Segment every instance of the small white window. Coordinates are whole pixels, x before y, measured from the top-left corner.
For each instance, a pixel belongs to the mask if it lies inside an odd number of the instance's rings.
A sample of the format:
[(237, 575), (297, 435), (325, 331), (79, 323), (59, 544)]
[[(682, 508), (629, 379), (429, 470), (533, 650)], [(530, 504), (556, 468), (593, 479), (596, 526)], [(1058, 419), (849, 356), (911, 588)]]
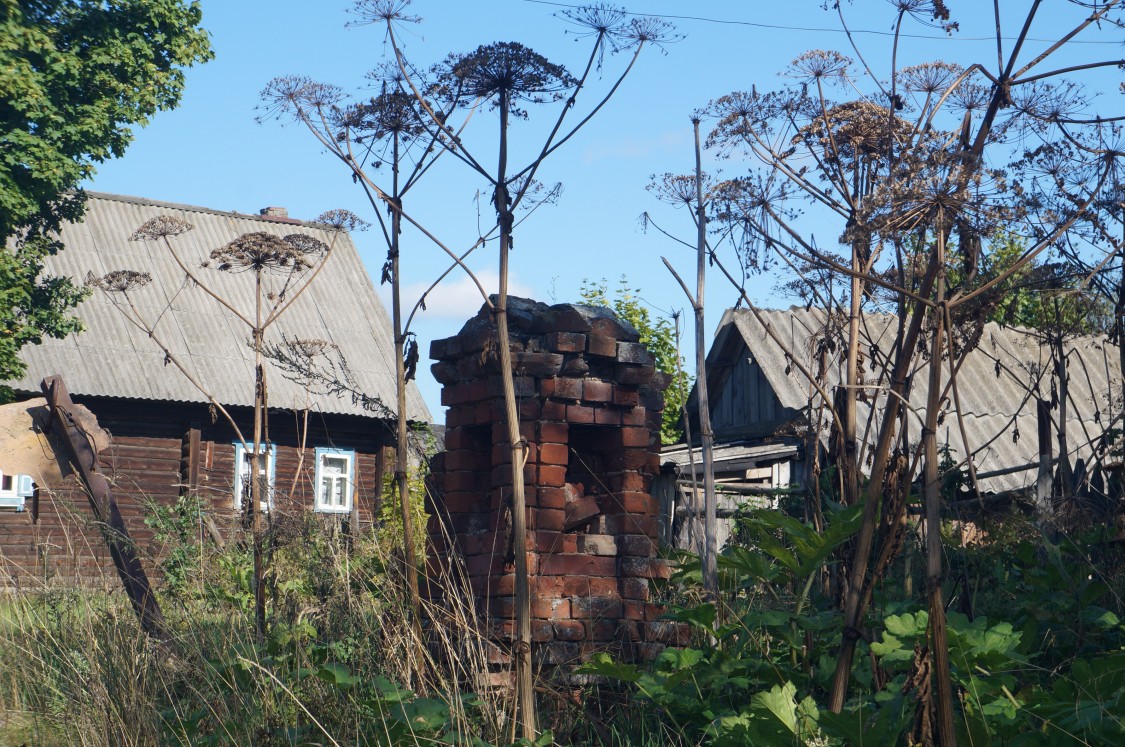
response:
[(25, 511), (26, 499), (34, 497), (34, 484), (32, 478), (28, 475), (23, 474), (13, 475), (8, 475), (0, 471), (0, 508), (13, 508), (18, 512)]
[(355, 451), (336, 449), (316, 448), (315, 483), (316, 487), (315, 510), (319, 512), (346, 513), (351, 511), (353, 496), (355, 465)]
[[(241, 443), (235, 442), (235, 462), (237, 466), (234, 488), (234, 504), (236, 510), (242, 510), (245, 501), (250, 501), (252, 493), (252, 486), (250, 478), (252, 467), (251, 449), (243, 447)], [(262, 486), (266, 499), (259, 501), (259, 510), (264, 511), (272, 510), (275, 475), (276, 446), (262, 443), (260, 447), (258, 461), (258, 476), (263, 482)]]

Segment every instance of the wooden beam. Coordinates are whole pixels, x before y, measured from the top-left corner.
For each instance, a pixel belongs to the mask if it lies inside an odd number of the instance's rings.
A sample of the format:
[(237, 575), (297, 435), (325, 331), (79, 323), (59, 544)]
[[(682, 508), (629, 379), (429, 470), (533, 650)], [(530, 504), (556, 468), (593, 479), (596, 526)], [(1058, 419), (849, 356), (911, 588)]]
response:
[(193, 496), (200, 501), (200, 519), (215, 545), (221, 549), (225, 546), (224, 538), (209, 511), (202, 510), (202, 502), (199, 495), (200, 485), (200, 471), (203, 452), (200, 427), (191, 426), (184, 434), (181, 441), (180, 496)]
[(200, 450), (201, 436), (200, 429), (192, 426), (184, 435), (182, 442), (182, 480), (187, 494), (197, 494), (199, 489)]
[(143, 629), (148, 635), (161, 640), (168, 640), (164, 618), (135, 547), (113, 495), (108, 479), (100, 471), (91, 438), (80, 424), (76, 408), (60, 375), (46, 377), (41, 384), (51, 415), (51, 423), (66, 444), (72, 461), (86, 488), (91, 507), (101, 527), (116, 569)]

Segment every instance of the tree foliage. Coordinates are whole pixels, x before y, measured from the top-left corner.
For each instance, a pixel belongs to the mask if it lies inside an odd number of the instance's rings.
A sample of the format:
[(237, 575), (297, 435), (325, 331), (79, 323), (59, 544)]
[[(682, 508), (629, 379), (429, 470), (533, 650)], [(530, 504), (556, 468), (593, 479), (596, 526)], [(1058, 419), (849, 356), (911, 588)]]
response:
[(20, 376), (25, 368), (16, 356), (22, 346), (39, 342), (44, 335), (61, 337), (80, 328), (80, 322), (66, 314), (83, 296), (83, 291), (66, 278), (40, 277), (44, 258), (62, 249), (55, 233), (63, 222), (81, 219), (84, 198), (77, 185), (94, 174), (95, 164), (120, 156), (133, 137), (132, 126), (146, 124), (154, 113), (177, 106), (184, 83), (183, 69), (212, 56), (208, 34), (200, 28), (201, 12), (198, 2), (182, 0), (0, 0), (0, 241), (11, 247), (0, 255), (0, 381)]
[(657, 369), (671, 378), (671, 383), (665, 393), (665, 405), (661, 429), (661, 442), (666, 445), (679, 442), (683, 435), (681, 425), (682, 409), (691, 388), (692, 380), (690, 375), (684, 368), (678, 345), (676, 327), (666, 316), (654, 316), (638, 295), (639, 291), (629, 287), (627, 280), (622, 276), (611, 300), (606, 282), (583, 281), (579, 296), (582, 303), (612, 308), (618, 316), (633, 325), (640, 335), (640, 342), (646, 346), (654, 357)]
[[(1084, 292), (1082, 285), (1086, 275), (1079, 266), (1065, 260), (1034, 262), (1015, 268), (993, 291), (998, 300), (988, 304), (987, 320), (1003, 324), (1064, 333), (1090, 334), (1107, 331), (1112, 311), (1104, 299), (1095, 294)], [(980, 279), (985, 283), (1008, 272), (1026, 251), (1025, 242), (1006, 234), (992, 240), (990, 250), (982, 261)]]

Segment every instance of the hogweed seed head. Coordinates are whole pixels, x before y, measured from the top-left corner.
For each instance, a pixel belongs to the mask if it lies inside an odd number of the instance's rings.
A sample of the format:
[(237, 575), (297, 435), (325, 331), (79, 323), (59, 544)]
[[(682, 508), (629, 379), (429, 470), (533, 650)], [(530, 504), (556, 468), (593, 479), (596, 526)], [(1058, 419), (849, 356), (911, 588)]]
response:
[[(450, 55), (436, 71), (441, 78), (455, 84), (458, 97), (464, 100), (486, 99), (494, 106), (504, 99), (510, 105), (517, 101), (537, 103), (560, 100), (578, 82), (563, 66), (552, 63), (535, 51), (517, 42), (501, 42), (483, 46), (466, 55)], [(510, 112), (515, 116), (526, 116), (525, 112), (512, 105)]]
[(903, 68), (899, 73), (899, 77), (905, 90), (929, 95), (943, 93), (964, 70), (960, 65), (940, 61), (936, 61)]
[(218, 269), (222, 271), (236, 272), (246, 270), (258, 272), (270, 270), (284, 270), (301, 271), (310, 267), (311, 263), (303, 252), (282, 237), (262, 232), (253, 232), (242, 235), (220, 248), (213, 250), (210, 255), (211, 259), (219, 262)]
[(169, 215), (161, 215), (148, 220), (135, 230), (130, 237), (131, 241), (144, 240), (154, 240), (179, 235), (193, 229), (192, 225), (186, 221), (177, 217)]
[(802, 54), (793, 60), (790, 65), (790, 76), (809, 83), (823, 79), (840, 78), (845, 78), (852, 62), (850, 58), (832, 50), (812, 50)]
[(418, 23), (421, 19), (416, 16), (410, 16), (403, 13), (411, 5), (411, 0), (356, 0), (350, 13), (361, 19), (358, 23)]
[(338, 231), (344, 231), (348, 232), (365, 230), (370, 224), (349, 210), (343, 209), (333, 209), (325, 212), (318, 216), (313, 222), (330, 227)]
[(322, 241), (306, 234), (289, 234), (283, 239), (298, 251), (307, 256), (317, 256), (325, 254), (328, 250), (328, 246)]
[(151, 282), (152, 278), (149, 273), (127, 270), (116, 270), (99, 277), (95, 276), (92, 272), (88, 273), (85, 279), (85, 285), (97, 288), (107, 293), (125, 293), (134, 288), (142, 287)]
[(644, 44), (651, 44), (659, 47), (663, 45), (677, 42), (683, 39), (684, 35), (676, 32), (674, 25), (662, 19), (648, 16), (639, 16), (633, 18), (623, 27), (617, 31), (616, 35), (625, 41), (625, 46), (629, 47)]
[(605, 34), (617, 30), (627, 17), (627, 11), (623, 8), (601, 2), (561, 11), (560, 16), (570, 22), (588, 30), (588, 34)]

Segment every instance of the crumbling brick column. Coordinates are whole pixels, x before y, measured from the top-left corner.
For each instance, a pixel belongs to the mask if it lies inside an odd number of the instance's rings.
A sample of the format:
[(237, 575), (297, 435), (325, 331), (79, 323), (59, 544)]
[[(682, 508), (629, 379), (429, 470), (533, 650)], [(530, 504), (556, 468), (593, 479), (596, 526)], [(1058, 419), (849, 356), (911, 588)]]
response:
[[(627, 660), (650, 659), (663, 649), (676, 629), (659, 619), (662, 610), (650, 602), (652, 579), (668, 577), (668, 564), (657, 556), (657, 507), (649, 489), (658, 469), (663, 391), (668, 384), (632, 326), (604, 308), (571, 304), (550, 305), (509, 297), (510, 340), (523, 438), (529, 443), (525, 469), (533, 654), (536, 665), (566, 669), (602, 650)], [(432, 342), (433, 374), (443, 386), (442, 403), (448, 406), (443, 470), (438, 477), (440, 492), (435, 510), (463, 557), (480, 613), (489, 624), (502, 661), (514, 630), (515, 610), (512, 542), (510, 456), (493, 318), (486, 305), (455, 337)]]

